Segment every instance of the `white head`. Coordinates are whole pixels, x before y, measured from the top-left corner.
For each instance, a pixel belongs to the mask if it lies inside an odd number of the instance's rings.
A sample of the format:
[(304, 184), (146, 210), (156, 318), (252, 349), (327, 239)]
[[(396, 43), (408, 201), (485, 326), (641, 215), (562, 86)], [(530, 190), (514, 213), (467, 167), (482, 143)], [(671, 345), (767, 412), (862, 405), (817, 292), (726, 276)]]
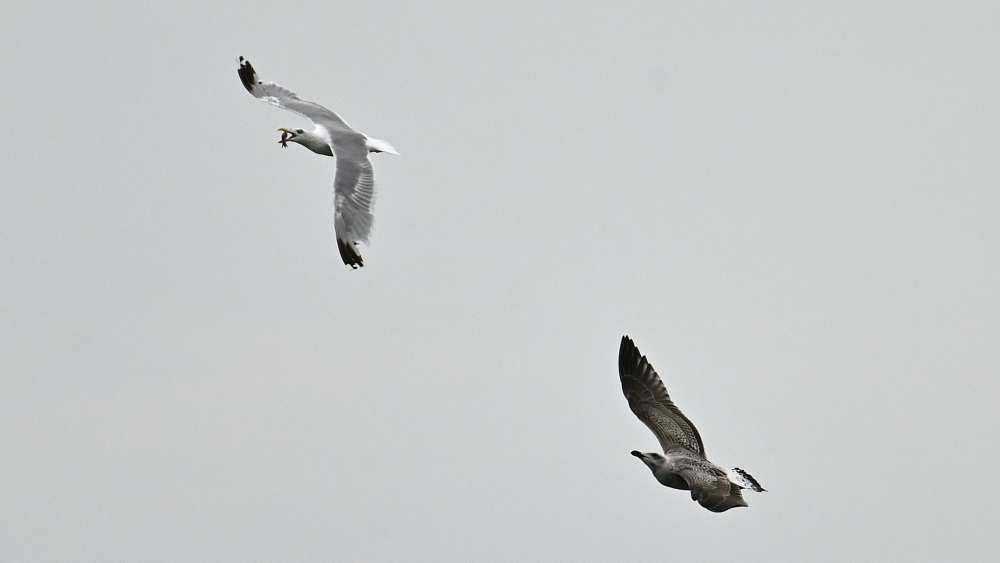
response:
[(333, 152), (327, 140), (317, 135), (313, 132), (306, 131), (300, 128), (294, 129), (279, 128), (278, 131), (283, 132), (279, 144), (286, 148), (288, 142), (295, 142), (304, 146), (314, 152), (329, 156), (333, 156)]

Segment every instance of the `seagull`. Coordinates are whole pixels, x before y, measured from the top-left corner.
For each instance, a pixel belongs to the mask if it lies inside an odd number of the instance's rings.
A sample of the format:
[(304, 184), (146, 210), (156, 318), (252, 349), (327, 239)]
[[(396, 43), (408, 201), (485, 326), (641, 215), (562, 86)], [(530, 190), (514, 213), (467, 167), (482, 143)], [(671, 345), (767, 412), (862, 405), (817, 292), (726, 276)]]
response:
[(272, 82), (261, 82), (251, 64), (240, 56), (238, 74), (245, 88), (255, 97), (268, 103), (296, 113), (311, 121), (315, 128), (311, 131), (283, 128), (277, 130), (283, 133), (279, 142), (285, 148), (288, 142), (299, 143), (317, 154), (336, 157), (336, 169), (334, 183), (334, 224), (339, 252), (345, 264), (355, 269), (364, 265), (357, 247), (358, 242), (368, 242), (373, 223), (374, 185), (372, 165), (368, 155), (371, 152), (383, 152), (398, 155), (394, 147), (388, 142), (368, 137), (356, 131), (332, 111), (316, 103), (302, 100), (294, 93)]
[(619, 371), (623, 392), (633, 413), (655, 434), (664, 453), (631, 451), (631, 454), (645, 463), (659, 483), (671, 488), (691, 491), (691, 498), (712, 512), (723, 512), (732, 508), (748, 506), (741, 493), (744, 488), (759, 492), (765, 491), (751, 475), (737, 467), (729, 472), (707, 460), (701, 437), (693, 424), (672, 402), (661, 379), (627, 335), (622, 338), (619, 353)]

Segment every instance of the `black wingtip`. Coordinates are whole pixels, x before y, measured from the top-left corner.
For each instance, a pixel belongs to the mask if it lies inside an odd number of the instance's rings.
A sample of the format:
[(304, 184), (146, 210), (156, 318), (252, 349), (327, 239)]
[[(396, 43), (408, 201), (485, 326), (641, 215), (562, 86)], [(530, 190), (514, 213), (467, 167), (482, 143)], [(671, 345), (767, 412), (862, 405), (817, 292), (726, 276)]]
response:
[(627, 335), (622, 336), (619, 352), (619, 370), (620, 374), (629, 373), (638, 363), (641, 355), (631, 338)]
[(363, 267), (363, 261), (361, 256), (353, 243), (343, 240), (338, 237), (337, 240), (338, 248), (341, 256), (345, 264), (355, 269), (359, 267)]
[(627, 335), (623, 335), (620, 346), (620, 356), (624, 352), (631, 348), (636, 348), (631, 338)]
[(240, 64), (238, 72), (241, 81), (248, 92), (253, 93), (253, 88), (258, 82), (256, 73), (249, 61), (245, 60), (243, 56), (239, 57)]

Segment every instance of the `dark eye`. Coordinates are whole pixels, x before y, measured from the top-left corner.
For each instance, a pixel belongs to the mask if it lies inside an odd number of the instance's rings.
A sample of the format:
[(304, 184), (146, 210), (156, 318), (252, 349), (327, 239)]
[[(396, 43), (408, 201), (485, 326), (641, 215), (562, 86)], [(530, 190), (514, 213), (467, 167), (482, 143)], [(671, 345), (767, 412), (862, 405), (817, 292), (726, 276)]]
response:
[(298, 129), (297, 128), (296, 133), (300, 134), (304, 133), (304, 130), (300, 129)]

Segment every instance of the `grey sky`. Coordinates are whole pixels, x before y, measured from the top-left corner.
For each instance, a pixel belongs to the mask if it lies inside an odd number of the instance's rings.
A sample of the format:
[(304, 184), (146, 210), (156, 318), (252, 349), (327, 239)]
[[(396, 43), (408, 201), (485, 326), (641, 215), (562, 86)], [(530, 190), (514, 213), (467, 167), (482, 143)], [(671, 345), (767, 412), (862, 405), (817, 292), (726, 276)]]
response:
[[(15, 2), (6, 1), (0, 18), (1, 124), (6, 140), (0, 163), (0, 561), (652, 561), (986, 560), (1000, 550), (996, 481), (1000, 352), (1000, 126), (1000, 10), (995, 3), (701, 3), (512, 4), (470, 7), (467, 3), (212, 3)], [(263, 76), (336, 111), (356, 129), (393, 143), (403, 156), (374, 155), (378, 194), (374, 234), (361, 271), (343, 266), (334, 243), (330, 199), (333, 163), (300, 147), (279, 148), (277, 127), (306, 126), (304, 119), (253, 100), (235, 74), (240, 54)], [(710, 460), (750, 471), (770, 492), (746, 495), (751, 507), (716, 515), (657, 483), (630, 451), (655, 449), (655, 438), (629, 412), (615, 371), (619, 338), (627, 332), (658, 370), (676, 402), (701, 430)]]

